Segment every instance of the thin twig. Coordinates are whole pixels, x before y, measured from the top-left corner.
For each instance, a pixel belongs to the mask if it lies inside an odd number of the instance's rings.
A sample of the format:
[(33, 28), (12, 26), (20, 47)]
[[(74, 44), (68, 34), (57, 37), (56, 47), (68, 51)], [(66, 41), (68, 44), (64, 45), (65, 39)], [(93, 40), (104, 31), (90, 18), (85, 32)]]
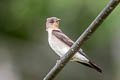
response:
[(58, 60), (56, 64), (47, 75), (43, 80), (53, 80), (57, 75), (63, 68), (66, 64), (74, 55), (79, 49), (87, 39), (91, 36), (94, 31), (95, 33), (95, 31), (100, 25), (108, 16), (118, 4), (119, 4), (120, 0), (111, 0), (108, 4), (101, 12), (96, 18), (88, 27), (83, 33), (77, 40), (67, 53), (62, 57), (60, 58), (62, 59)]

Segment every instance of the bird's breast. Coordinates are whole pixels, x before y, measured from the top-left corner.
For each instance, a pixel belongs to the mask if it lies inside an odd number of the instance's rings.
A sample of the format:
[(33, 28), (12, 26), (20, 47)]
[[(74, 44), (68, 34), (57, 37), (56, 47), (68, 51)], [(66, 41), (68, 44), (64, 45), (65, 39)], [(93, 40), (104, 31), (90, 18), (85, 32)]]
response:
[[(54, 52), (61, 57), (71, 48), (63, 42), (55, 36), (53, 34), (49, 33), (48, 36), (48, 40), (50, 47), (54, 50), (52, 51), (56, 51)], [(86, 61), (88, 62), (88, 59), (84, 56), (77, 52), (73, 57), (74, 59), (75, 60), (83, 62), (87, 62)]]
[(50, 47), (61, 57), (62, 56), (71, 48), (65, 44), (65, 43), (60, 40), (55, 36), (53, 35), (49, 35), (49, 39), (48, 39)]

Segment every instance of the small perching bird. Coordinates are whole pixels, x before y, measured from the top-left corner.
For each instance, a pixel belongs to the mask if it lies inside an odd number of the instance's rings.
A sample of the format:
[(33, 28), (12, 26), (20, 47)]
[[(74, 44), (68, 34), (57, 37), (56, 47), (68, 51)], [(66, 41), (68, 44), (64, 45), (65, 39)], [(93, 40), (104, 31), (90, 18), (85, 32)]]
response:
[[(61, 20), (55, 17), (50, 17), (52, 18), (47, 18), (46, 27), (46, 31), (48, 31), (48, 41), (50, 46), (55, 52), (55, 53), (61, 57), (67, 52), (74, 43), (71, 39), (64, 34), (59, 28), (59, 21)], [(88, 58), (84, 52), (83, 52), (81, 48), (72, 58), (71, 61), (74, 61), (82, 64), (89, 67), (94, 69), (98, 71), (98, 72), (102, 72), (102, 70), (94, 63), (89, 59)]]

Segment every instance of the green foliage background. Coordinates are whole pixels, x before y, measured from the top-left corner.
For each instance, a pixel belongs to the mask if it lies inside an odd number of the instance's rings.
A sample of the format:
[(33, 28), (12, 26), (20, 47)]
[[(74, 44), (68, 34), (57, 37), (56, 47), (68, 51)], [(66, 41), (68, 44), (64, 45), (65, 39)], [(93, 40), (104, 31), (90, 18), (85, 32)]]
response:
[[(70, 37), (71, 39), (75, 41), (88, 26), (105, 6), (110, 1), (108, 0), (54, 0), (0, 0), (0, 71), (1, 77), (0, 75), (0, 80), (42, 80), (49, 71), (54, 65), (55, 64), (57, 59), (60, 59), (55, 54), (50, 48), (48, 44), (47, 36), (47, 32), (45, 30), (45, 26), (46, 18), (54, 16), (60, 18), (61, 20), (60, 27), (64, 33)], [(103, 69), (103, 74), (99, 74), (99, 73), (82, 65), (73, 62), (69, 62), (67, 65), (61, 72), (57, 77), (56, 80), (119, 80), (120, 78), (120, 68), (119, 70), (120, 64), (120, 52), (120, 40), (119, 36), (120, 32), (120, 26), (119, 28), (120, 22), (120, 4), (105, 21), (101, 26), (86, 43), (82, 47), (86, 53), (87, 55)]]

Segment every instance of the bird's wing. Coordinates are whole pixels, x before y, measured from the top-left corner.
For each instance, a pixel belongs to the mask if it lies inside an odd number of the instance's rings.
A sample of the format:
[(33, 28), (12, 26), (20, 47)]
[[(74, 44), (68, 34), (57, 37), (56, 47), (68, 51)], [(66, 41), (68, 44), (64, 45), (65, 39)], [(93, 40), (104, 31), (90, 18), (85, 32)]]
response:
[[(54, 30), (53, 29), (52, 34), (58, 38), (60, 40), (70, 47), (75, 43), (68, 37), (60, 30)], [(78, 52), (82, 55), (86, 57), (89, 61), (87, 65), (87, 63), (85, 63), (78, 61), (80, 63), (89, 67), (96, 69), (97, 71), (102, 72), (102, 70), (94, 63), (89, 59), (88, 58), (86, 54), (85, 56), (85, 53), (81, 50), (83, 49), (79, 49), (79, 51)]]
[[(74, 41), (73, 41), (68, 37), (60, 30), (58, 29), (59, 30), (54, 30), (53, 29), (52, 34), (58, 38), (60, 40), (70, 47), (74, 44)], [(87, 58), (88, 58), (82, 50), (81, 48), (78, 52), (82, 55), (86, 57)]]
[(71, 47), (72, 46), (74, 42), (68, 37), (60, 30), (53, 30), (52, 33), (55, 37), (56, 35), (56, 37), (67, 45)]

